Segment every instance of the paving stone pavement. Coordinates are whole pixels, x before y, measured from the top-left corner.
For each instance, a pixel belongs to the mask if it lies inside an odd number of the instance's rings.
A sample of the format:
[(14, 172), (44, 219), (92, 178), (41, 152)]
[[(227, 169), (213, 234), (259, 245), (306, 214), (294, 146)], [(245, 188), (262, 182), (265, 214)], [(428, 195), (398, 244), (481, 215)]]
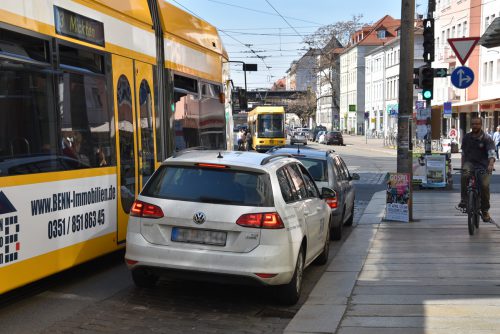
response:
[[(307, 300), (285, 330), (287, 334), (308, 333), (365, 334), (395, 333), (415, 334), (476, 333), (487, 334), (500, 333), (500, 250), (500, 230), (495, 225), (482, 223), (474, 236), (468, 235), (466, 217), (454, 208), (459, 198), (458, 191), (419, 191), (414, 193), (414, 222), (408, 223), (389, 222), (383, 221), (384, 201), (384, 191), (375, 194), (365, 209), (360, 221), (329, 266)], [(500, 217), (500, 208), (493, 203), (500, 203), (500, 194), (492, 192), (490, 214), (494, 217)]]

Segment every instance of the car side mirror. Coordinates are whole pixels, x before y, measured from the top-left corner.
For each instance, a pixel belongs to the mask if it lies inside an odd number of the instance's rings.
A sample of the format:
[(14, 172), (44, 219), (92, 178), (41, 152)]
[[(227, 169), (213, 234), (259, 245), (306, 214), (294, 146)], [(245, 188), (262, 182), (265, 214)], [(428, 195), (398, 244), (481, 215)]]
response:
[(334, 197), (336, 196), (336, 194), (334, 190), (330, 188), (326, 187), (322, 187), (321, 192), (321, 197), (322, 199)]
[(360, 178), (359, 174), (355, 173), (352, 173), (351, 176), (351, 180), (359, 180)]

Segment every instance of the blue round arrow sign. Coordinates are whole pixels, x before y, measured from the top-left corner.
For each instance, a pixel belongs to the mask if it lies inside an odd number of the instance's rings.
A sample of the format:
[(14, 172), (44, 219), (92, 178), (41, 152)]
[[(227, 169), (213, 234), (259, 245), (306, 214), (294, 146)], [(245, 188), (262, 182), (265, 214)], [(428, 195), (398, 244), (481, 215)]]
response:
[(462, 89), (468, 88), (473, 83), (474, 79), (474, 73), (471, 68), (465, 66), (461, 66), (456, 68), (455, 69), (451, 75), (451, 81), (453, 85), (457, 88)]

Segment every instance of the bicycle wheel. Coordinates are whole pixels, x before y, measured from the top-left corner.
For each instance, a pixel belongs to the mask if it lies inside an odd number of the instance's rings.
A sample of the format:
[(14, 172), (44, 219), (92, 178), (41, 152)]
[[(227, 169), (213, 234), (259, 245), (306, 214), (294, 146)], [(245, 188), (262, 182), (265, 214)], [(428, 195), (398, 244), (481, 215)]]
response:
[(477, 217), (476, 208), (476, 202), (475, 193), (471, 190), (468, 194), (467, 212), (468, 214), (468, 230), (470, 235), (474, 234)]

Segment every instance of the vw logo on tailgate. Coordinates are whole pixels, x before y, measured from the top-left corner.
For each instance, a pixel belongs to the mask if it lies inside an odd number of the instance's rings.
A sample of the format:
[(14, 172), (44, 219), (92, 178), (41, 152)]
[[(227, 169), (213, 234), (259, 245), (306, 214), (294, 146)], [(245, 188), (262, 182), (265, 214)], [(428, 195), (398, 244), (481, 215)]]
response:
[(194, 214), (193, 219), (194, 223), (198, 224), (202, 224), (204, 223), (206, 219), (206, 215), (202, 212), (198, 212)]

